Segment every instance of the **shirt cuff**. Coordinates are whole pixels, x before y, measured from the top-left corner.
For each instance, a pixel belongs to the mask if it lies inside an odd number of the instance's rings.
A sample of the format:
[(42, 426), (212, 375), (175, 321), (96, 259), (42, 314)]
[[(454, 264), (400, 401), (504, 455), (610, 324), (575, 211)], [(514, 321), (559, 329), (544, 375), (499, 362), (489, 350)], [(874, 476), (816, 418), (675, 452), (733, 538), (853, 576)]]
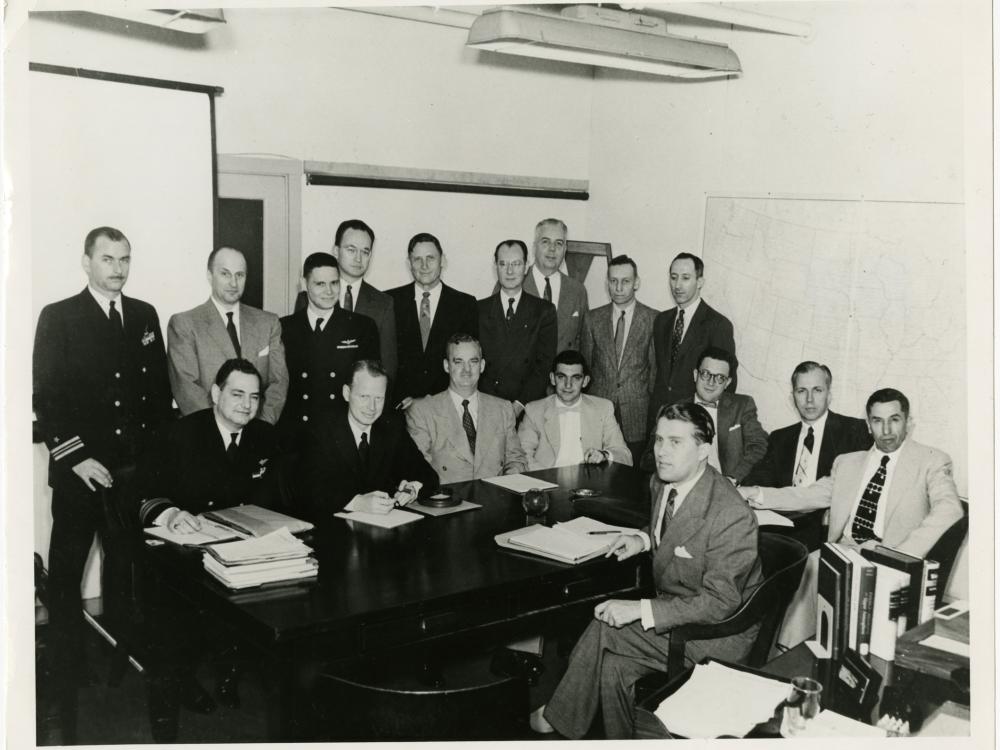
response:
[(644, 630), (649, 630), (655, 627), (651, 604), (651, 600), (647, 599), (640, 599), (641, 617), (641, 624)]
[(167, 524), (168, 518), (171, 514), (176, 513), (179, 509), (174, 506), (169, 506), (164, 510), (153, 520), (152, 525), (155, 526), (164, 526)]
[(651, 541), (649, 536), (645, 531), (638, 530), (636, 533), (641, 539), (643, 543), (643, 552), (651, 550)]

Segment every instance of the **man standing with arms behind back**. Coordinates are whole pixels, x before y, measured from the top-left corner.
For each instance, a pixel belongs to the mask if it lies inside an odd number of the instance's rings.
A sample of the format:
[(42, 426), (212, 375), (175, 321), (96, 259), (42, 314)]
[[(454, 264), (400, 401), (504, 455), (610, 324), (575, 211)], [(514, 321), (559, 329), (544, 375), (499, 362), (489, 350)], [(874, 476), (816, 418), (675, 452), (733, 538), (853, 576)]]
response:
[(534, 244), (534, 262), (525, 278), (524, 290), (551, 303), (556, 307), (557, 319), (557, 340), (556, 353), (569, 349), (578, 350), (589, 307), (587, 292), (583, 284), (560, 270), (566, 255), (568, 229), (563, 221), (553, 218), (541, 220), (535, 227)]
[(151, 305), (120, 293), (129, 276), (131, 253), (130, 241), (117, 229), (99, 226), (86, 236), (81, 264), (89, 280), (86, 289), (74, 296), (44, 307), (37, 324), (33, 358), (33, 405), (39, 429), (49, 450), (49, 483), (53, 490), (49, 574), (50, 614), (55, 682), (63, 691), (63, 699), (74, 703), (74, 710), (63, 718), (64, 745), (75, 742), (75, 690), (86, 677), (84, 634), (80, 588), (82, 574), (96, 531), (105, 544), (104, 593), (107, 614), (119, 582), (110, 580), (109, 574), (117, 571), (114, 544), (107, 544), (101, 493), (121, 488), (149, 438), (170, 415), (170, 395), (164, 346), (157, 313)]
[[(654, 340), (657, 365), (656, 378), (649, 410), (650, 427), (653, 417), (661, 405), (676, 402), (694, 395), (695, 385), (690, 373), (697, 369), (701, 352), (708, 346), (715, 346), (736, 354), (732, 323), (702, 300), (700, 295), (704, 282), (704, 264), (700, 257), (684, 252), (677, 255), (671, 263), (669, 276), (670, 288), (676, 307), (660, 313), (654, 321)], [(726, 390), (736, 393), (735, 373)]]
[(242, 358), (252, 363), (260, 374), (264, 391), (259, 417), (273, 425), (278, 421), (286, 398), (288, 379), (279, 320), (276, 315), (241, 303), (246, 281), (246, 261), (242, 251), (221, 246), (208, 255), (207, 278), (212, 289), (209, 300), (193, 309), (173, 315), (168, 324), (169, 375), (174, 398), (183, 416), (212, 406), (211, 390), (216, 374), (227, 359)]
[(608, 290), (612, 302), (588, 313), (581, 339), (582, 354), (592, 367), (590, 394), (610, 400), (614, 406), (614, 412), (633, 458), (633, 465), (637, 466), (647, 438), (647, 415), (650, 397), (656, 377), (656, 360), (652, 329), (658, 311), (639, 302), (634, 295), (641, 285), (635, 262), (625, 254), (611, 259), (607, 274)]

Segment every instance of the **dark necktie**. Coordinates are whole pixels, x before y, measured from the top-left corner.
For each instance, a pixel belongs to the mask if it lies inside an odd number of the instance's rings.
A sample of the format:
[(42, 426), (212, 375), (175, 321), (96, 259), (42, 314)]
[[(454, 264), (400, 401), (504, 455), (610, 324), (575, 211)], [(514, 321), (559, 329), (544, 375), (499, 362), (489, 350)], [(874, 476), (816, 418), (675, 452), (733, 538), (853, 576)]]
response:
[(622, 358), (625, 340), (625, 317), (626, 313), (623, 309), (615, 327), (614, 338), (617, 362), (620, 367)]
[(666, 499), (666, 507), (661, 519), (657, 519), (658, 525), (656, 532), (656, 541), (658, 544), (662, 537), (663, 531), (668, 521), (672, 518), (674, 511), (675, 501), (678, 494), (676, 488), (671, 488)]
[(109, 303), (109, 318), (114, 335), (119, 338), (123, 337), (123, 323), (120, 312), (116, 308), (116, 302), (112, 299)]
[(358, 445), (358, 452), (362, 470), (367, 470), (370, 448), (368, 440), (367, 432), (363, 432), (361, 435), (360, 441)]
[(671, 369), (673, 369), (677, 356), (677, 352), (682, 340), (684, 331), (684, 310), (678, 307), (678, 312), (676, 317), (671, 339), (670, 359), (671, 363)]
[(418, 321), (422, 340), (422, 348), (426, 350), (428, 340), (431, 326), (430, 301), (430, 292), (424, 291), (421, 301)]
[(319, 334), (322, 330), (322, 325), (325, 318), (317, 318), (315, 323), (314, 332)]
[(346, 311), (350, 312), (354, 312), (354, 303), (352, 291), (352, 286), (348, 284), (344, 297), (344, 304), (343, 306)]
[(890, 455), (883, 455), (879, 466), (865, 488), (855, 514), (851, 535), (858, 544), (873, 539), (880, 541), (874, 534), (874, 526), (877, 514), (879, 501), (881, 496), (887, 474), (887, 465), (890, 459)]
[(806, 437), (803, 441), (803, 449), (800, 454), (799, 459), (795, 468), (793, 479), (793, 485), (798, 486), (804, 485), (808, 478), (808, 472), (811, 461), (815, 439), (814, 434), (814, 428), (810, 426)]
[(515, 313), (514, 306), (514, 298), (508, 298), (508, 306), (506, 314), (506, 320), (509, 324), (513, 319)]
[(237, 358), (241, 357), (241, 349), (239, 340), (233, 318), (233, 312), (226, 312), (227, 320), (227, 332), (234, 348), (235, 352)]
[(476, 444), (476, 430), (469, 408), (469, 400), (462, 400), (463, 409), (462, 424), (467, 437), (471, 453), (475, 456)]
[(237, 458), (239, 449), (237, 439), (240, 433), (230, 433), (230, 442), (226, 450), (227, 457), (230, 463), (235, 463)]
[(547, 301), (551, 303), (552, 301), (552, 290), (550, 281), (550, 277), (545, 277), (545, 288), (543, 294), (543, 298)]

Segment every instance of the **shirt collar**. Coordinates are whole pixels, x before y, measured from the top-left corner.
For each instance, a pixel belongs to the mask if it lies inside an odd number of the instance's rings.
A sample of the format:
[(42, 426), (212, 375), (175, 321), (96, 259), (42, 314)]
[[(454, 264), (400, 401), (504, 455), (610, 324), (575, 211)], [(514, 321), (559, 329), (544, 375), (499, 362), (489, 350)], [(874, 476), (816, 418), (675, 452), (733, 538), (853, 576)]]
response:
[(500, 290), (500, 296), (501, 306), (505, 314), (508, 306), (507, 299), (513, 299), (515, 310), (519, 306), (519, 302), (523, 292), (523, 285), (516, 293), (512, 295), (502, 288)]
[(811, 424), (801, 420), (802, 430), (807, 432), (810, 427), (814, 429), (814, 434), (824, 429), (827, 418), (829, 414), (828, 408), (821, 417)]
[(420, 285), (414, 283), (414, 299), (419, 303), (422, 301), (424, 292), (429, 292), (429, 299), (435, 303), (440, 296), (443, 284), (439, 279), (436, 285), (432, 288), (428, 290), (424, 290)]
[[(213, 415), (218, 430), (222, 438), (224, 447), (228, 448), (230, 441), (230, 437), (232, 433), (227, 427), (223, 425), (213, 408)], [(240, 444), (242, 436), (242, 428), (236, 431), (237, 436), (236, 441), (237, 445)]]
[(565, 411), (574, 410), (578, 410), (581, 405), (583, 397), (582, 392), (574, 404), (568, 405), (562, 402), (557, 395), (553, 394), (558, 409)]
[(87, 288), (91, 295), (99, 305), (108, 317), (110, 314), (110, 301), (115, 301), (118, 312), (122, 313), (121, 292), (117, 293), (111, 297), (106, 296), (96, 290), (88, 283)]
[[(544, 289), (546, 276), (542, 273), (536, 264), (532, 264), (531, 268), (534, 279), (540, 295), (542, 294)], [(549, 276), (551, 286), (556, 287), (560, 280), (560, 272), (557, 270)]]
[[(684, 308), (685, 318), (685, 324), (692, 318), (700, 305), (702, 301), (700, 295), (686, 308)], [(680, 306), (677, 306), (678, 309), (681, 309)]]
[(230, 306), (225, 305), (219, 301), (213, 296), (209, 298), (219, 313), (221, 318), (225, 321), (227, 320), (227, 314), (231, 312), (233, 313), (234, 322), (239, 322), (239, 313), (240, 303), (238, 302)]
[(634, 311), (637, 300), (633, 297), (632, 301), (628, 304), (624, 306), (619, 306), (612, 301), (613, 317), (616, 321), (623, 311), (625, 311), (627, 317), (631, 316)]
[(681, 503), (687, 496), (696, 483), (700, 480), (705, 470), (705, 465), (703, 465), (693, 478), (680, 483), (671, 483), (666, 485), (667, 489), (675, 489), (677, 492), (674, 503), (675, 514)]
[(368, 442), (371, 443), (371, 433), (373, 425), (366, 426), (356, 421), (348, 409), (347, 417), (349, 425), (354, 437), (356, 444), (360, 443), (362, 433), (368, 433)]

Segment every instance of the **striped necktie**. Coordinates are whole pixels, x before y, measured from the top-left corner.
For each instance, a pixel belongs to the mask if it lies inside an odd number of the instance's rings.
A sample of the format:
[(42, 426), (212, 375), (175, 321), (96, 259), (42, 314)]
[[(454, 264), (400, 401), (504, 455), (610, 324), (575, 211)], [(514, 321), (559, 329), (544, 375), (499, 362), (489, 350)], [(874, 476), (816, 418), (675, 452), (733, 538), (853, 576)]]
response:
[(890, 459), (890, 455), (883, 455), (879, 466), (868, 483), (859, 502), (852, 527), (851, 536), (859, 544), (872, 539), (882, 541), (874, 534), (874, 527), (877, 516), (879, 502), (884, 486), (887, 474), (887, 466)]

